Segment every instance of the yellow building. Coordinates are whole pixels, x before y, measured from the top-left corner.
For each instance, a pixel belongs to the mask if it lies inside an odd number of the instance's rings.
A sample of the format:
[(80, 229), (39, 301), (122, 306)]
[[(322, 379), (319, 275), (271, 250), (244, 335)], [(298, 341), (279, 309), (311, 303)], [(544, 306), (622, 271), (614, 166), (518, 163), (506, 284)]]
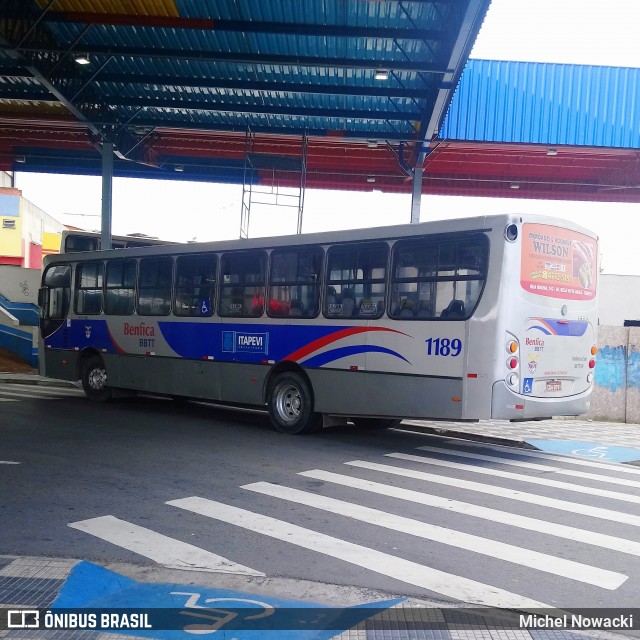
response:
[[(62, 232), (66, 227), (31, 202), (22, 197), (22, 192), (18, 189), (8, 186), (0, 186), (0, 265), (12, 265), (26, 268), (41, 269), (43, 256), (59, 252)], [(5, 173), (0, 184), (9, 184)]]

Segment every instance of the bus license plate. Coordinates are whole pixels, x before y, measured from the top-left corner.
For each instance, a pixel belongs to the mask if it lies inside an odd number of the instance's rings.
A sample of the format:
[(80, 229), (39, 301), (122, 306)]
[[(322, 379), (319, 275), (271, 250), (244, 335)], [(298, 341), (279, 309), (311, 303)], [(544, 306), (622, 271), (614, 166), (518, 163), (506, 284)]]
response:
[(559, 380), (550, 380), (546, 381), (546, 392), (557, 392), (561, 391), (562, 386), (562, 382)]

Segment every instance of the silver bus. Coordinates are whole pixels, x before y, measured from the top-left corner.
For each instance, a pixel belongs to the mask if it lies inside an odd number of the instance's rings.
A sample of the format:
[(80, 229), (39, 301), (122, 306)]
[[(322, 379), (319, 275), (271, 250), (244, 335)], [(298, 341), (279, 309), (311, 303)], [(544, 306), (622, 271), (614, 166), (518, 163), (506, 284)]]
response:
[(593, 384), (596, 349), (597, 238), (591, 232), (565, 221), (538, 216), (498, 215), (368, 229), (270, 238), (60, 254), (45, 258), (40, 294), (42, 375), (81, 382), (88, 398), (102, 403), (121, 390), (267, 408), (275, 429), (295, 435), (349, 420), (364, 428), (388, 427), (403, 419), (527, 419), (586, 413)]

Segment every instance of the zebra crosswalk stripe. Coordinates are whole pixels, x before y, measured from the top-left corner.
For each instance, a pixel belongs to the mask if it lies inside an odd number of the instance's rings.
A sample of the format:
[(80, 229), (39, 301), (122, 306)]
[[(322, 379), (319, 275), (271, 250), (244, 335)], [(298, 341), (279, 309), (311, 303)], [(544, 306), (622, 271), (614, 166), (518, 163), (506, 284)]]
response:
[(50, 387), (39, 385), (5, 385), (0, 387), (0, 393), (5, 393), (9, 394), (18, 393), (36, 396), (42, 395), (53, 396), (79, 397), (84, 396), (84, 392), (77, 388), (57, 387)]
[(625, 478), (618, 478), (602, 474), (590, 473), (535, 463), (515, 460), (497, 456), (492, 456), (437, 447), (425, 446), (419, 446), (419, 450), (475, 460), (491, 462), (517, 467), (533, 471), (539, 471), (570, 476), (574, 478), (581, 478), (601, 482), (636, 488), (640, 488), (640, 481), (636, 481)]
[(445, 467), (479, 474), (492, 476), (534, 484), (595, 496), (631, 503), (640, 504), (640, 496), (628, 494), (592, 487), (588, 487), (546, 478), (541, 478), (473, 465), (442, 460), (437, 460), (424, 456), (400, 453), (383, 454), (387, 457), (426, 464)]
[(454, 478), (449, 476), (439, 476), (435, 474), (360, 460), (356, 460), (344, 463), (347, 465), (420, 480), (473, 491), (486, 494), (557, 509), (568, 512), (576, 513), (606, 520), (640, 527), (640, 517), (622, 512), (591, 506), (506, 488), (494, 485)]
[(283, 521), (222, 503), (198, 497), (170, 500), (166, 504), (240, 527), (260, 534), (351, 563), (382, 575), (443, 595), (475, 604), (508, 608), (549, 608), (545, 604), (493, 586), (445, 572), (423, 565)]
[(499, 523), (612, 550), (640, 557), (640, 542), (638, 542), (534, 518), (496, 509), (393, 486), (317, 469), (301, 472), (298, 475), (398, 499), (458, 513)]
[(186, 570), (219, 572), (264, 577), (265, 574), (190, 544), (165, 536), (154, 531), (108, 515), (67, 524), (69, 527), (82, 531), (149, 558), (166, 567)]
[(22, 399), (28, 399), (51, 400), (60, 400), (64, 398), (58, 395), (54, 396), (44, 395), (46, 394), (40, 395), (29, 393), (17, 392), (0, 390), (0, 397), (5, 397), (3, 401), (8, 401)]
[(611, 590), (617, 589), (628, 579), (626, 575), (538, 552), (521, 547), (400, 516), (364, 506), (287, 487), (266, 482), (258, 482), (242, 486), (241, 488), (278, 498), (302, 504), (360, 521), (418, 537), (531, 568), (547, 573)]

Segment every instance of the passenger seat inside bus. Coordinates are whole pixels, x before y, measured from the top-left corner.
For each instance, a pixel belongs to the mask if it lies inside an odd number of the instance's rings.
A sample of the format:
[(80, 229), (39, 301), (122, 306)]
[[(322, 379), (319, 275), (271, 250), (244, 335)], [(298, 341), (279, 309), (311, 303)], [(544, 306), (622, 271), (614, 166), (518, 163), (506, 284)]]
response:
[(414, 317), (415, 313), (415, 304), (412, 298), (406, 298), (401, 301), (400, 308), (400, 317)]
[(299, 317), (303, 315), (303, 311), (302, 304), (300, 300), (294, 299), (291, 303), (289, 311), (289, 316)]
[(356, 304), (353, 290), (348, 288), (344, 289), (342, 297), (342, 313), (343, 317), (352, 317)]
[(454, 299), (449, 304), (441, 313), (441, 318), (457, 318), (464, 317), (466, 313), (463, 301)]

